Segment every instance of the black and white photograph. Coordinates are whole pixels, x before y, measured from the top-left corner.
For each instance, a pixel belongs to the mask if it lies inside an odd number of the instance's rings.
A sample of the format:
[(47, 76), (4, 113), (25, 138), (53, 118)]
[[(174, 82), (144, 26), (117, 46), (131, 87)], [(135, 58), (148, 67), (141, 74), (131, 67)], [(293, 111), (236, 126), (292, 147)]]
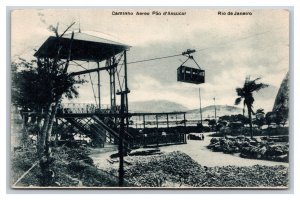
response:
[(290, 100), (290, 10), (278, 8), (249, 8), (245, 7), (207, 8), (196, 7), (184, 8), (177, 7), (129, 8), (27, 8), (10, 10), (10, 105), (6, 105), (10, 110), (9, 184), (12, 189), (176, 189), (259, 189), (288, 190), (290, 186), (290, 167), (291, 138), (289, 110)]

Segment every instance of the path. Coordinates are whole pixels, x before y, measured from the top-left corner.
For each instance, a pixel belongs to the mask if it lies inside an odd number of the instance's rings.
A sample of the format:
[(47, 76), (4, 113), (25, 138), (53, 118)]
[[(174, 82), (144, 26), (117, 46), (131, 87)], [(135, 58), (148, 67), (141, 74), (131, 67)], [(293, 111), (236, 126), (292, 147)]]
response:
[(180, 151), (185, 153), (201, 165), (210, 167), (219, 166), (226, 166), (230, 165), (241, 166), (264, 165), (270, 166), (281, 165), (288, 167), (288, 163), (262, 160), (242, 158), (237, 155), (225, 154), (221, 152), (213, 152), (205, 147), (209, 145), (211, 137), (206, 134), (205, 133), (205, 138), (203, 141), (195, 140), (187, 140), (187, 144), (168, 146), (160, 147), (161, 151), (163, 152)]
[[(227, 165), (241, 166), (264, 165), (269, 166), (282, 165), (287, 167), (290, 165), (287, 163), (262, 160), (242, 158), (237, 155), (225, 154), (221, 152), (213, 152), (205, 147), (210, 143), (211, 137), (205, 134), (205, 138), (203, 141), (193, 140), (187, 140), (187, 144), (164, 146), (160, 147), (161, 151), (164, 152), (180, 151), (185, 153), (201, 165), (210, 167), (221, 166), (229, 166)], [(112, 153), (112, 152), (99, 153), (95, 152), (89, 156), (94, 160), (94, 162), (97, 166), (102, 169), (107, 169), (113, 166), (107, 160)]]

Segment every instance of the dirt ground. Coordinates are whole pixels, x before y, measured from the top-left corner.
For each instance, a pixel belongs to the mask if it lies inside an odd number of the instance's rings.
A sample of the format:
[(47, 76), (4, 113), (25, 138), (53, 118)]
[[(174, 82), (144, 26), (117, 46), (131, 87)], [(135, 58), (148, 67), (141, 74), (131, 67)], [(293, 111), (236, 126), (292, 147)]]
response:
[[(211, 137), (208, 135), (211, 133), (205, 133), (205, 140), (187, 140), (187, 144), (174, 145), (166, 146), (159, 147), (161, 151), (166, 153), (174, 151), (179, 151), (185, 153), (202, 166), (213, 167), (229, 166), (230, 165), (242, 167), (243, 166), (263, 165), (267, 166), (271, 166), (282, 165), (288, 168), (289, 164), (287, 163), (262, 160), (242, 158), (236, 155), (225, 154), (221, 152), (213, 152), (205, 147), (209, 144)], [(105, 153), (94, 151), (96, 152), (90, 155), (93, 160), (96, 166), (101, 169), (105, 170), (112, 167), (113, 168), (117, 167), (118, 163), (117, 162), (113, 163), (108, 162), (109, 157), (113, 152), (103, 152)]]

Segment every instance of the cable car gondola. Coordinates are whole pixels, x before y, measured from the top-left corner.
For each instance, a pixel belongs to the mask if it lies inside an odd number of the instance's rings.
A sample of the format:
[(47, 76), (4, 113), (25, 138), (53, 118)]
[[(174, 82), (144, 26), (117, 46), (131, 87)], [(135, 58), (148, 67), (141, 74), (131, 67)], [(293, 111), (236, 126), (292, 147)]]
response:
[[(177, 69), (177, 81), (196, 84), (201, 84), (205, 82), (205, 70), (202, 70), (195, 60), (194, 59), (190, 54), (195, 52), (197, 51), (188, 49), (187, 51), (182, 53), (182, 55), (184, 55), (188, 57), (187, 60), (182, 63)], [(199, 69), (191, 67), (184, 65), (190, 59), (194, 61), (199, 68)]]

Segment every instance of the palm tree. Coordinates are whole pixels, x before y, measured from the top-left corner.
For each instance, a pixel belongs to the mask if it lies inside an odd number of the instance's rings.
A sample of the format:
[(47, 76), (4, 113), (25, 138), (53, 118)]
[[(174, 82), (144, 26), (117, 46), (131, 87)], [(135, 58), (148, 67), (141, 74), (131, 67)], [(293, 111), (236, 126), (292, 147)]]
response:
[(235, 105), (237, 105), (243, 100), (244, 100), (243, 103), (244, 107), (243, 108), (243, 115), (245, 110), (245, 106), (247, 107), (248, 115), (250, 123), (250, 130), (251, 138), (253, 138), (252, 121), (252, 114), (255, 114), (252, 108), (253, 108), (254, 99), (253, 94), (254, 91), (257, 92), (262, 89), (266, 87), (268, 87), (268, 85), (263, 83), (255, 83), (261, 78), (257, 78), (253, 80), (250, 80), (250, 77), (246, 77), (244, 84), (242, 88), (236, 88), (237, 95), (239, 96), (235, 101)]

